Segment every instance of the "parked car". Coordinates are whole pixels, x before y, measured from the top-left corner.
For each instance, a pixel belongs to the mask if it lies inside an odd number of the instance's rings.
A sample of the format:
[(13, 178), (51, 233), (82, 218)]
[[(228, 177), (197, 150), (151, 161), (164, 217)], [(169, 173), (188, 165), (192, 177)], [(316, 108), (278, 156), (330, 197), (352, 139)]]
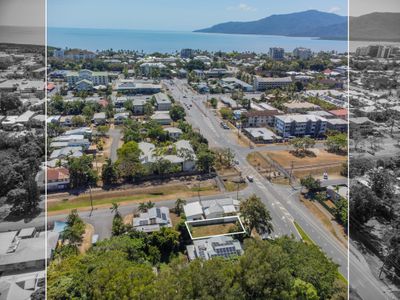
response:
[(249, 182), (253, 182), (254, 181), (254, 177), (250, 175), (249, 176), (248, 174), (247, 179)]

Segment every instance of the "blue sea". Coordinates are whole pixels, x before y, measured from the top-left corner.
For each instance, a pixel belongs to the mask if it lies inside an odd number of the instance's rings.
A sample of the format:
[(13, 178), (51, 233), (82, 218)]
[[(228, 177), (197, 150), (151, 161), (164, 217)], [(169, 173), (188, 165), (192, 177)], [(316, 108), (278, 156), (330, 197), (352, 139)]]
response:
[(87, 49), (92, 51), (109, 49), (120, 50), (135, 50), (147, 53), (159, 52), (164, 53), (172, 53), (179, 51), (183, 48), (197, 49), (211, 51), (231, 51), (264, 53), (268, 51), (270, 47), (282, 47), (287, 51), (291, 51), (297, 47), (305, 47), (309, 48), (313, 51), (330, 51), (347, 52), (347, 41), (337, 40), (321, 40), (313, 38), (255, 35), (219, 34), (167, 31), (162, 31), (115, 29), (92, 29), (70, 28), (48, 28), (47, 38), (49, 46)]

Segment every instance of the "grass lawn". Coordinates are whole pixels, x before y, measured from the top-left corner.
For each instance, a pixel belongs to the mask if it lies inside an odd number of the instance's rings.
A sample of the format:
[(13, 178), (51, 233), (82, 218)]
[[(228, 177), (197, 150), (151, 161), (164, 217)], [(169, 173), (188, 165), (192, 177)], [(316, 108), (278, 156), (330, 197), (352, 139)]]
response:
[(203, 237), (207, 236), (216, 235), (227, 234), (232, 229), (236, 228), (236, 226), (235, 222), (231, 222), (233, 223), (218, 224), (208, 225), (200, 225), (195, 226), (191, 225), (191, 233), (193, 238)]
[[(200, 186), (200, 190), (198, 187), (192, 187), (190, 188), (186, 185), (168, 185), (170, 186), (165, 186), (142, 189), (131, 191), (117, 191), (103, 192), (100, 194), (93, 194), (93, 206), (104, 206), (112, 203), (133, 202), (137, 202), (171, 200), (178, 198), (188, 198), (197, 196), (199, 191), (204, 194), (214, 194), (219, 192), (215, 185)], [(48, 202), (48, 211), (52, 212), (90, 207), (90, 196), (87, 194), (70, 199), (67, 199), (59, 201)]]
[(294, 224), (300, 235), (303, 240), (306, 244), (313, 245), (317, 245), (314, 242), (307, 234), (297, 222), (294, 222)]
[(233, 192), (239, 190), (239, 191), (247, 187), (247, 183), (245, 182), (237, 184), (237, 183), (227, 180), (228, 181), (224, 181), (224, 185), (227, 192)]

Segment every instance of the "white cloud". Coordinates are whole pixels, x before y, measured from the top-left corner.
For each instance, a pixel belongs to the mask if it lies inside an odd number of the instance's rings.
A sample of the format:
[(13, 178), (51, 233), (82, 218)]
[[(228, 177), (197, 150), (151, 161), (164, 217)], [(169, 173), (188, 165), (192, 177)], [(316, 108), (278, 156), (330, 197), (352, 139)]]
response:
[(335, 13), (340, 11), (342, 9), (340, 7), (336, 6), (332, 7), (329, 9), (330, 14), (331, 13)]
[(228, 7), (228, 10), (236, 10), (250, 12), (256, 11), (257, 9), (244, 3), (241, 3), (236, 6), (232, 6)]

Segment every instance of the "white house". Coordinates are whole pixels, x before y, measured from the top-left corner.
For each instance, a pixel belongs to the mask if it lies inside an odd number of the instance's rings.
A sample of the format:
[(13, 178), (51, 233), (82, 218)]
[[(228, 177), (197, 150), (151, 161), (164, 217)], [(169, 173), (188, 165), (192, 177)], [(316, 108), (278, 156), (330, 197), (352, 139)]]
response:
[(139, 217), (134, 217), (133, 222), (133, 228), (138, 231), (146, 232), (150, 232), (159, 231), (161, 227), (172, 227), (172, 224), (169, 213), (169, 207), (153, 207), (146, 212), (140, 213)]
[(228, 258), (234, 256), (239, 256), (244, 253), (243, 249), (239, 241), (229, 236), (219, 236), (205, 239), (195, 240), (193, 241), (193, 245), (187, 245), (187, 251), (189, 260), (193, 260), (197, 258), (205, 260), (213, 259), (211, 258), (215, 257), (221, 257)]
[(206, 219), (218, 218), (223, 217), (229, 215), (236, 215), (238, 211), (239, 207), (239, 201), (232, 198), (222, 198), (224, 199), (219, 199), (203, 200), (189, 203), (184, 206), (184, 212), (186, 217), (188, 221), (192, 221)]

